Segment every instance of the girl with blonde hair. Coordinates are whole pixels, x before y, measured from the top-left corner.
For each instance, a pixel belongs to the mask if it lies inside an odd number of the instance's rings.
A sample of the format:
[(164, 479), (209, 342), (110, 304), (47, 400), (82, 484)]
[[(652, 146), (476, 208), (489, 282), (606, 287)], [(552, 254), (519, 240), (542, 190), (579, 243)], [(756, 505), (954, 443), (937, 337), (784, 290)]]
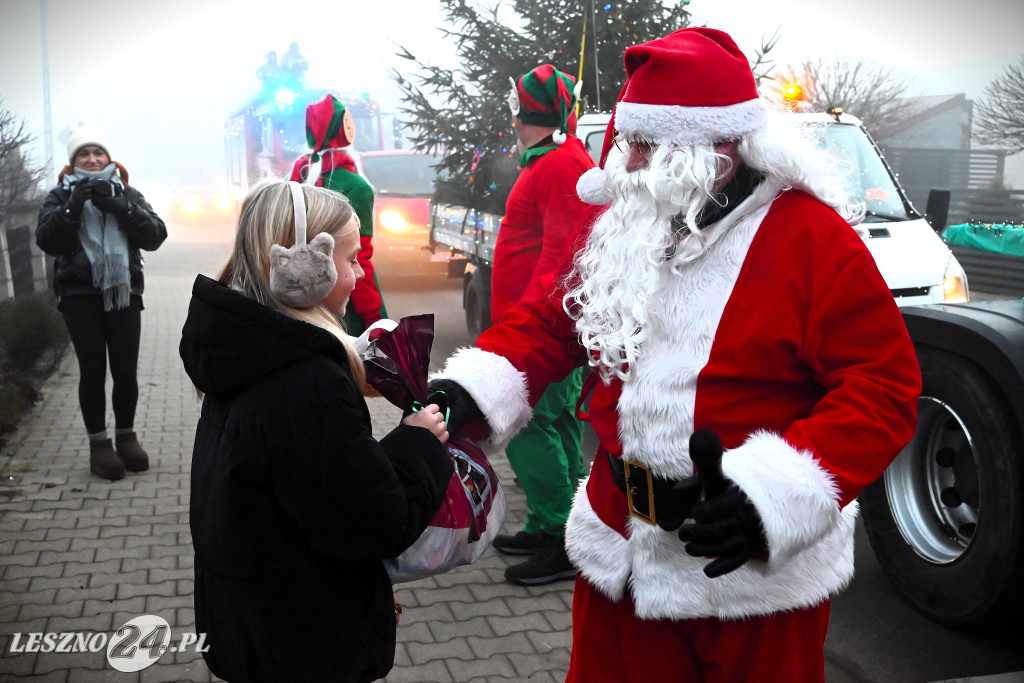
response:
[[(197, 629), (207, 634), (206, 661), (214, 675), (230, 681), (372, 681), (386, 676), (394, 662), (396, 616), (391, 584), (381, 560), (398, 555), (418, 538), (441, 503), (453, 468), (443, 445), (447, 438), (446, 423), (435, 404), (409, 416), (379, 442), (373, 439), (370, 416), (362, 393), (363, 367), (338, 319), (363, 272), (358, 263), (358, 219), (344, 196), (318, 187), (273, 180), (255, 188), (242, 205), (233, 253), (217, 280), (198, 275), (180, 347), (185, 369), (204, 397), (193, 453), (190, 522), (195, 552), (195, 602)], [(317, 269), (329, 260), (337, 279), (295, 277), (282, 289), (274, 272), (312, 251)]]

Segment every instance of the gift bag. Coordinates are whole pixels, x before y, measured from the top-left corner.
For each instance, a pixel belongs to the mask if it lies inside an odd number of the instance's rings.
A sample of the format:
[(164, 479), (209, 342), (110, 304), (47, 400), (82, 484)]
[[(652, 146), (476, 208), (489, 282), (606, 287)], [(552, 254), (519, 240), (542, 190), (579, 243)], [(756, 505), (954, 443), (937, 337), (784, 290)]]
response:
[[(446, 572), (458, 566), (474, 563), (490, 545), (508, 516), (507, 504), (497, 477), (482, 450), (470, 440), (454, 436), (445, 445), (454, 465), (444, 501), (418, 540), (398, 557), (385, 560), (385, 565), (393, 583), (411, 581)], [(417, 410), (426, 403), (429, 360), (433, 337), (433, 314), (404, 317), (388, 332), (388, 325), (370, 333), (361, 352), (365, 364), (367, 381), (392, 403), (403, 410)]]

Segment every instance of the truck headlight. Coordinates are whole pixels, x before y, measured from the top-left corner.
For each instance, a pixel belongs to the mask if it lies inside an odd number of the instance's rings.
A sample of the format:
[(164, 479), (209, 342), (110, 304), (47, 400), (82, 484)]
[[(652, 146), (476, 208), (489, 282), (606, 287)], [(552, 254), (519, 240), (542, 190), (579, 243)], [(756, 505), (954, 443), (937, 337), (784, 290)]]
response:
[(966, 303), (969, 299), (967, 279), (963, 269), (955, 258), (951, 256), (946, 268), (943, 280), (943, 303)]
[(400, 233), (405, 232), (408, 228), (406, 221), (402, 215), (396, 211), (390, 210), (386, 210), (380, 214), (379, 220), (382, 227), (392, 232)]

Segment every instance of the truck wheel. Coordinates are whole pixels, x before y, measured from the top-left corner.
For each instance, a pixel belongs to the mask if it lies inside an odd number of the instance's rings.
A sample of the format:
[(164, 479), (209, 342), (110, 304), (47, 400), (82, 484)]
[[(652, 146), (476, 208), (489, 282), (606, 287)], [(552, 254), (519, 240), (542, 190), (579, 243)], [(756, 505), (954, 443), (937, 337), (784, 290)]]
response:
[(917, 350), (923, 378), (923, 391), (918, 403), (918, 428), (912, 440), (877, 481), (867, 488), (860, 499), (866, 531), (875, 555), (891, 581), (916, 609), (938, 622), (955, 625), (1005, 618), (1024, 607), (1024, 483), (1019, 455), (1021, 436), (997, 386), (982, 370), (961, 356), (920, 346)]
[(447, 262), (447, 278), (462, 278), (466, 269), (466, 261), (462, 259), (452, 259)]
[(474, 344), (479, 335), (485, 330), (491, 326), (490, 296), (489, 285), (489, 271), (480, 267), (471, 275), (467, 274), (464, 296), (464, 305), (467, 329)]

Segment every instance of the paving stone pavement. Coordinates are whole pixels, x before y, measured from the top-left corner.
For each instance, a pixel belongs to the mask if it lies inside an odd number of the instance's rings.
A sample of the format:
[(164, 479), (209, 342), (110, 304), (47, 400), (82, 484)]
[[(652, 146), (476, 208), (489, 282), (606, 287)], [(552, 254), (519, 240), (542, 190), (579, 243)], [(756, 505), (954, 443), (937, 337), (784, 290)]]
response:
[[(33, 632), (113, 633), (130, 619), (150, 613), (168, 621), (173, 644), (195, 629), (193, 602), (193, 553), (188, 522), (190, 458), (200, 405), (176, 352), (195, 272), (214, 274), (224, 250), (170, 243), (149, 256), (139, 375), (140, 395), (136, 429), (151, 458), (151, 469), (116, 482), (103, 481), (89, 473), (87, 444), (77, 402), (78, 366), (72, 352), (43, 386), (43, 398), (26, 416), (0, 453), (0, 681), (92, 682), (216, 681), (194, 649), (164, 654), (155, 664), (135, 674), (115, 671), (104, 653), (11, 652), (13, 634), (22, 633), (20, 644)], [(386, 682), (563, 681), (569, 662), (572, 581), (528, 589), (504, 583), (503, 572), (510, 562), (491, 548), (478, 563), (441, 576), (396, 586), (396, 598), (403, 606), (395, 665)], [(491, 461), (502, 481), (510, 508), (506, 531), (520, 529), (525, 517), (525, 499), (503, 454)], [(400, 419), (400, 412), (381, 398), (370, 398), (375, 435), (382, 436)], [(187, 252), (194, 256), (189, 267), (180, 256)]]

